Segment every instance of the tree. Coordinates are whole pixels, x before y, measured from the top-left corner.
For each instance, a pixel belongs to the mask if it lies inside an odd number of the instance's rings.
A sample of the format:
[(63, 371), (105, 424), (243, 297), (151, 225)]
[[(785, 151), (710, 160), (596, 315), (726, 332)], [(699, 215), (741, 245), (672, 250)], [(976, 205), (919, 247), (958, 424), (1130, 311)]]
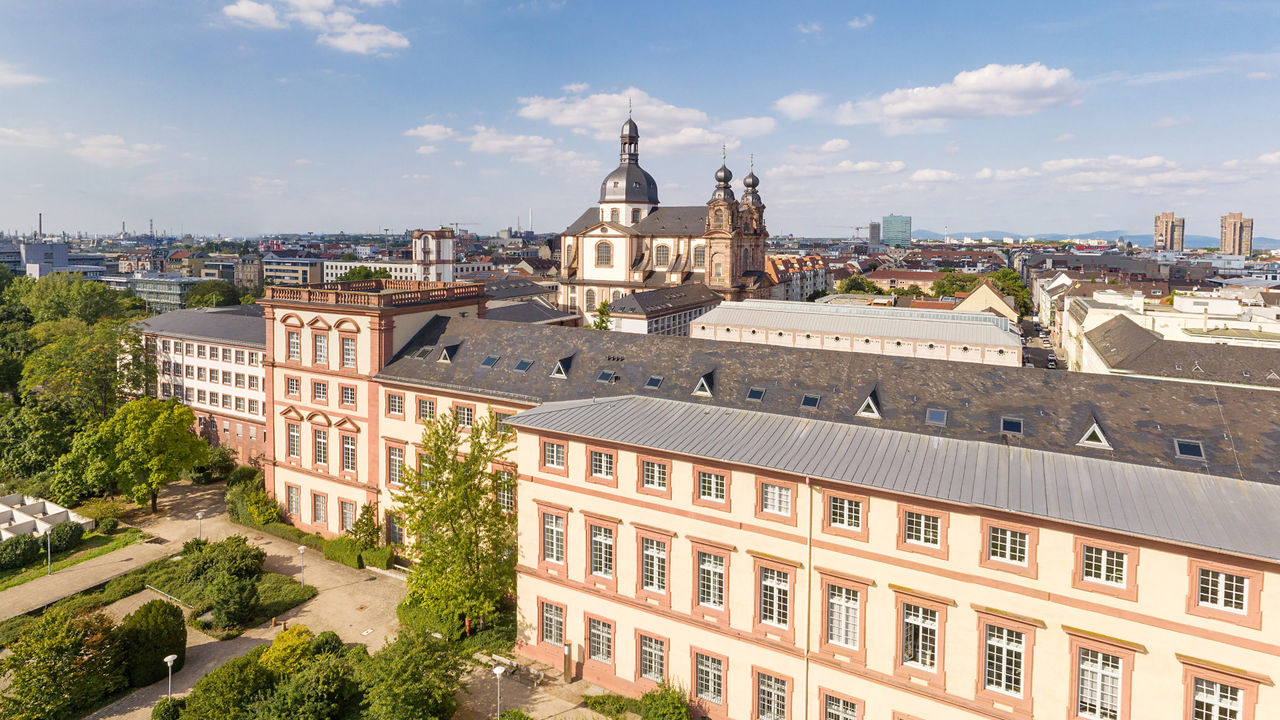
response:
[(154, 384), (155, 368), (151, 352), (144, 346), (140, 335), (132, 325), (122, 321), (106, 321), (90, 326), (79, 320), (72, 319), (34, 326), (30, 332), (42, 346), (29, 355), (24, 366), (20, 388), (27, 393), (35, 392), (77, 404), (87, 421), (103, 420), (111, 416), (132, 391), (144, 390)]
[(933, 282), (931, 294), (935, 297), (955, 297), (958, 293), (971, 291), (982, 281), (978, 275), (964, 274), (953, 271), (946, 271), (942, 278)]
[(211, 671), (197, 682), (187, 700), (187, 706), (182, 716), (184, 720), (246, 720), (250, 717), (252, 702), (261, 695), (270, 691), (275, 683), (275, 676), (257, 661), (258, 653), (251, 652), (244, 656), (234, 658)]
[(303, 669), (312, 657), (311, 647), (314, 636), (310, 630), (299, 623), (280, 632), (259, 658), (259, 662), (266, 668), (281, 676), (291, 675)]
[(589, 327), (598, 330), (612, 330), (611, 315), (611, 304), (607, 301), (602, 301), (596, 309), (596, 316)]
[(31, 622), (7, 648), (12, 654), (0, 660), (0, 677), (7, 678), (9, 684), (0, 691), (0, 716), (8, 720), (58, 720), (73, 717), (102, 698), (124, 687), (126, 683), (118, 638), (113, 621), (101, 612), (76, 615), (67, 610), (51, 609)]
[(829, 291), (823, 290), (815, 290), (806, 297), (806, 302), (816, 302), (816, 300), (829, 294)]
[(460, 630), (460, 619), (493, 617), (503, 599), (515, 592), (515, 515), (506, 511), (498, 502), (498, 496), (515, 490), (512, 474), (492, 471), (493, 464), (502, 462), (509, 450), (510, 431), (499, 427), (492, 414), (475, 422), (464, 438), (454, 413), (443, 415), (423, 429), (420, 469), (405, 468), (404, 490), (392, 496), (403, 515), (406, 537), (430, 540), (410, 543), (405, 552), (416, 561), (408, 577), (408, 599), (421, 607), (435, 628), (448, 636)]
[(78, 273), (55, 273), (33, 281), (10, 283), (10, 289), (16, 290), (18, 302), (30, 311), (36, 323), (56, 321), (68, 318), (91, 324), (101, 319), (121, 317), (120, 294), (102, 283), (85, 279)]
[(219, 570), (213, 573), (206, 586), (206, 596), (213, 605), (213, 620), (216, 626), (224, 628), (242, 625), (252, 619), (258, 608), (259, 600), (256, 578), (237, 577), (228, 572)]
[(68, 399), (40, 394), (32, 394), (27, 397), (21, 406), (0, 417), (0, 477), (29, 478), (50, 467), (61, 457), (69, 452), (77, 430), (86, 430), (78, 406)]
[(917, 285), (911, 285), (904, 287), (896, 287), (892, 289), (891, 293), (896, 296), (924, 297), (927, 294)]
[(883, 295), (884, 291), (864, 275), (854, 275), (838, 282), (836, 288), (836, 292), (842, 294), (864, 294)]
[(364, 265), (353, 268), (337, 278), (338, 282), (349, 281), (354, 281), (374, 279), (390, 279), (391, 275), (389, 271), (383, 268), (372, 270)]
[(152, 398), (139, 398), (124, 405), (109, 419), (92, 432), (86, 431), (76, 437), (70, 454), (61, 459), (55, 467), (54, 492), (59, 499), (70, 502), (107, 491), (126, 494), (139, 504), (150, 501), (152, 512), (156, 511), (159, 490), (207, 459), (208, 445), (193, 433), (194, 413), (174, 399), (164, 401)]
[(172, 653), (178, 656), (173, 667), (174, 672), (181, 670), (185, 661), (187, 634), (183, 612), (177, 605), (161, 600), (150, 600), (126, 617), (120, 626), (120, 631), (129, 682), (134, 687), (143, 687), (165, 677), (168, 670), (164, 658)]
[(988, 276), (996, 286), (1002, 294), (1013, 297), (1019, 314), (1023, 316), (1028, 315), (1032, 312), (1031, 296), (1030, 291), (1016, 271), (1010, 268), (1003, 268)]
[(228, 447), (221, 445), (210, 449), (206, 462), (192, 470), (191, 476), (194, 483), (200, 485), (205, 485), (221, 481), (228, 480), (231, 473), (236, 467), (236, 452)]
[(347, 535), (353, 539), (362, 550), (371, 549), (378, 546), (381, 536), (381, 530), (378, 520), (377, 504), (367, 504), (362, 506), (358, 515), (351, 528), (347, 531)]
[(238, 291), (235, 286), (225, 280), (208, 280), (194, 286), (189, 292), (185, 301), (185, 307), (190, 308), (229, 306), (239, 304), (240, 300)]
[(333, 655), (305, 658), (306, 665), (295, 674), (284, 679), (269, 698), (258, 703), (254, 708), (253, 720), (334, 720), (349, 716), (360, 705), (360, 690), (351, 664), (344, 658)]
[(348, 252), (343, 254), (340, 258), (341, 261), (345, 262), (358, 261), (358, 256), (352, 252)]
[(445, 643), (418, 629), (403, 629), (395, 640), (358, 667), (357, 673), (365, 694), (366, 720), (449, 720), (456, 710), (455, 694), (459, 688), (463, 665), (462, 659)]

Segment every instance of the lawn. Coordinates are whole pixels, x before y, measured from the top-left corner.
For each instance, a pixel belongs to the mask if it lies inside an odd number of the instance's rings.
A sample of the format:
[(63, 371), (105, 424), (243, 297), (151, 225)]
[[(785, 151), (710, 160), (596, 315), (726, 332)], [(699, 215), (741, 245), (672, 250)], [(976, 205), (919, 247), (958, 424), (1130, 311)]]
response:
[[(81, 544), (74, 548), (53, 554), (53, 568), (54, 572), (100, 556), (127, 546), (144, 538), (145, 534), (136, 528), (127, 528), (117, 533), (109, 535), (93, 533), (86, 534)], [(48, 574), (47, 556), (42, 552), (38, 561), (28, 567), (0, 571), (0, 592)]]

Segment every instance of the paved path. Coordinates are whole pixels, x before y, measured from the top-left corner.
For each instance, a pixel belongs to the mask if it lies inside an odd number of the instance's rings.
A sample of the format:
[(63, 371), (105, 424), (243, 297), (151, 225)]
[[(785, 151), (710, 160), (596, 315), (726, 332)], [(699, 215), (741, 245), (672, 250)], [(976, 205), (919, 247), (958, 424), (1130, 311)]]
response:
[[(599, 692), (588, 684), (579, 682), (567, 686), (555, 681), (535, 689), (521, 681), (514, 680), (507, 674), (501, 681), (501, 709), (522, 709), (535, 720), (604, 720), (604, 716), (580, 705), (583, 694)], [(490, 720), (497, 716), (498, 704), (497, 682), (489, 666), (474, 668), (464, 678), (466, 689), (457, 694), (459, 708), (453, 720)]]

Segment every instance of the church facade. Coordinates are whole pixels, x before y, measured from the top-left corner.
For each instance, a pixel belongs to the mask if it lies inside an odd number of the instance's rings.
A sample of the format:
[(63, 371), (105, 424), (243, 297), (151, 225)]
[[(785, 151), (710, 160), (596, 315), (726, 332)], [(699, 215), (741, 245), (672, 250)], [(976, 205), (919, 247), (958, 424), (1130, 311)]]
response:
[(710, 200), (701, 206), (660, 206), (656, 181), (638, 163), (639, 134), (636, 123), (629, 118), (622, 127), (620, 165), (603, 180), (598, 204), (586, 210), (562, 235), (560, 291), (558, 301), (562, 309), (590, 314), (604, 301), (613, 302), (627, 294), (691, 283), (702, 283), (726, 300), (770, 297), (774, 283), (765, 271), (765, 241), (768, 235), (764, 219), (765, 206), (757, 189), (760, 182), (752, 171), (742, 181), (744, 192), (740, 201), (731, 186), (732, 174), (724, 164), (715, 174), (716, 184)]

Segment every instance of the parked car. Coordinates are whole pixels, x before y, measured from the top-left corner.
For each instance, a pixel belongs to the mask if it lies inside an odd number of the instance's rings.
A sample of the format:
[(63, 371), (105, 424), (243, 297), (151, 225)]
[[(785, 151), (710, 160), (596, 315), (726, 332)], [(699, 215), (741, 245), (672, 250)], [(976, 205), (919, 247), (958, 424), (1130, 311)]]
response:
[(1053, 360), (1049, 360), (1046, 366), (1050, 369), (1056, 369), (1057, 366), (1055, 361)]
[(1048, 336), (1047, 332), (1040, 330), (1037, 335), (1041, 338), (1047, 338)]
[(1052, 352), (1051, 352), (1047, 355), (1047, 359), (1051, 362), (1056, 362), (1056, 355)]
[(1035, 367), (1033, 366), (1035, 365), (1031, 362), (1024, 362), (1024, 367), (1031, 368)]

